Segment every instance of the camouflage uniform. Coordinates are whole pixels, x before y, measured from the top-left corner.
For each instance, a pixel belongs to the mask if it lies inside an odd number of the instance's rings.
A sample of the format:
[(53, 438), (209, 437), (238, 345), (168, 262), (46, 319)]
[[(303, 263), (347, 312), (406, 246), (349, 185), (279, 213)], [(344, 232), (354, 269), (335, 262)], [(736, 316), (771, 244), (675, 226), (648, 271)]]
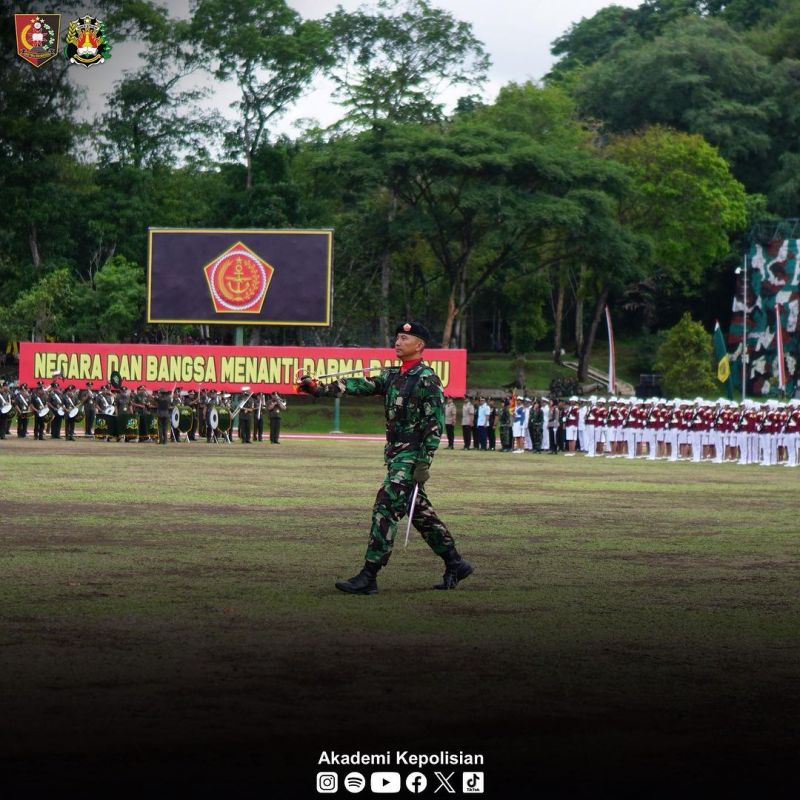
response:
[[(369, 540), (365, 561), (385, 566), (391, 554), (398, 521), (406, 515), (414, 488), (413, 472), (419, 461), (430, 465), (444, 428), (444, 397), (441, 382), (429, 365), (420, 361), (403, 374), (398, 367), (387, 368), (374, 377), (340, 379), (330, 385), (318, 387), (317, 395), (337, 397), (345, 394), (365, 396), (381, 394), (384, 398), (387, 441), (384, 452), (387, 473), (374, 503)], [(436, 554), (443, 556), (455, 546), (450, 532), (434, 511), (424, 487), (420, 484), (412, 520), (413, 525)]]

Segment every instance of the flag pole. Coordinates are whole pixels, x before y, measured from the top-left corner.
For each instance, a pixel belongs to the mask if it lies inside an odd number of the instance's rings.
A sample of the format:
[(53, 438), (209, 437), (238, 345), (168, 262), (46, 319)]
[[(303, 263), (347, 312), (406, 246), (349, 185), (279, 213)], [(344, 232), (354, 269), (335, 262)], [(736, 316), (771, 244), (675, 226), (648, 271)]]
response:
[(747, 334), (747, 254), (745, 251), (743, 266), (743, 324), (742, 355), (742, 403), (746, 398), (747, 363), (748, 359)]
[(776, 321), (777, 354), (778, 360), (778, 375), (779, 389), (782, 397), (785, 393), (785, 387), (786, 381), (784, 355), (781, 315), (781, 307), (779, 303), (775, 303)]
[(605, 305), (605, 314), (607, 325), (609, 354), (608, 377), (608, 390), (611, 395), (616, 395), (615, 354), (615, 349), (612, 322), (608, 305)]

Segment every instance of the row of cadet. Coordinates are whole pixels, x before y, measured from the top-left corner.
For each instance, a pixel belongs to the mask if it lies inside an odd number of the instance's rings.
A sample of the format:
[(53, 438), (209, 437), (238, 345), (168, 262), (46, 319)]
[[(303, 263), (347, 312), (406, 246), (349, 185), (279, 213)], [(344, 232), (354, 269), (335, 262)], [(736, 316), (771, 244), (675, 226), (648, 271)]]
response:
[[(465, 399), (461, 411), (463, 448), (494, 449), (498, 430), (502, 451), (512, 453), (543, 452), (573, 456), (581, 452), (588, 457), (629, 458), (725, 462), (747, 464), (798, 466), (800, 456), (800, 400), (745, 400), (740, 403), (728, 400), (596, 397), (572, 397), (567, 400), (541, 398), (507, 398), (500, 404), (484, 398)], [(444, 409), (448, 448), (453, 449), (457, 413), (454, 401), (449, 399)]]
[(83, 390), (71, 385), (62, 388), (55, 379), (48, 388), (41, 382), (31, 390), (25, 383), (10, 384), (0, 380), (0, 440), (11, 434), (14, 424), (18, 438), (26, 438), (31, 433), (35, 440), (62, 439), (62, 427), (66, 441), (76, 441), (76, 426), (83, 422), (83, 436), (106, 441), (175, 442), (205, 438), (207, 442), (230, 442), (235, 434), (243, 444), (263, 440), (265, 420), (269, 420), (270, 442), (279, 445), (281, 417), (287, 402), (277, 393), (259, 393), (244, 391), (238, 396), (210, 389), (183, 391), (180, 386), (172, 390), (149, 391), (142, 385), (135, 390), (107, 385), (95, 389), (91, 381)]

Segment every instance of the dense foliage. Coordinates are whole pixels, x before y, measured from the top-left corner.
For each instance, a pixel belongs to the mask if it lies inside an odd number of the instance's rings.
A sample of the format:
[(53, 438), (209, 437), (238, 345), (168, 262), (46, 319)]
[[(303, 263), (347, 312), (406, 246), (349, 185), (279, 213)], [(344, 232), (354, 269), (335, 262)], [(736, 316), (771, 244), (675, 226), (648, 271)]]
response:
[[(570, 27), (552, 46), (559, 61), (543, 83), (510, 83), (488, 104), (478, 94), (489, 59), (470, 26), (425, 0), (391, 0), (306, 20), (283, 0), (196, 0), (189, 20), (174, 20), (156, 2), (103, 0), (96, 10), (149, 56), (110, 90), (103, 110), (92, 120), (62, 58), (36, 70), (15, 56), (13, 29), (5, 25), (0, 67), (0, 338), (161, 339), (187, 334), (224, 341), (232, 331), (146, 326), (143, 305), (147, 226), (335, 228), (334, 325), (329, 329), (254, 329), (251, 340), (384, 344), (397, 317), (415, 316), (427, 322), (443, 345), (509, 351), (520, 357), (536, 348), (575, 353), (584, 370), (608, 302), (619, 331), (650, 334), (673, 325), (687, 309), (706, 324), (727, 314), (732, 288), (731, 268), (749, 224), (766, 214), (798, 216), (800, 139), (795, 98), (800, 92), (800, 0), (719, 3), (694, 0), (646, 0), (636, 10), (610, 6)], [(308, 87), (325, 78), (341, 106), (341, 120), (329, 129), (308, 125), (293, 138), (275, 135), (275, 123)], [(211, 107), (208, 86), (226, 80), (235, 99), (230, 110)], [(460, 86), (465, 95), (449, 115), (437, 98), (443, 87)]]

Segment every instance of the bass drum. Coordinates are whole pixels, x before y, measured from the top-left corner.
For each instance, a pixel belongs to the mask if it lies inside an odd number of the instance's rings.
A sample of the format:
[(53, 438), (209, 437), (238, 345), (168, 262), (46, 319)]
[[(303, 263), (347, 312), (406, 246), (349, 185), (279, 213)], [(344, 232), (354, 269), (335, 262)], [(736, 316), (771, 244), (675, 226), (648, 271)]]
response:
[(182, 433), (187, 433), (191, 430), (193, 422), (193, 411), (191, 407), (183, 404), (179, 404), (171, 411), (171, 419), (172, 427), (177, 429)]
[(226, 408), (217, 408), (218, 418), (218, 423), (216, 427), (222, 432), (225, 433), (230, 432), (232, 424), (231, 411)]
[(113, 415), (103, 414), (97, 414), (95, 424), (95, 438), (100, 439), (117, 436), (117, 417)]
[(157, 415), (151, 414), (145, 414), (146, 424), (146, 429), (150, 440), (155, 441), (159, 441), (158, 420)]
[(118, 414), (118, 435), (123, 436), (126, 441), (138, 440), (138, 416), (125, 412)]

